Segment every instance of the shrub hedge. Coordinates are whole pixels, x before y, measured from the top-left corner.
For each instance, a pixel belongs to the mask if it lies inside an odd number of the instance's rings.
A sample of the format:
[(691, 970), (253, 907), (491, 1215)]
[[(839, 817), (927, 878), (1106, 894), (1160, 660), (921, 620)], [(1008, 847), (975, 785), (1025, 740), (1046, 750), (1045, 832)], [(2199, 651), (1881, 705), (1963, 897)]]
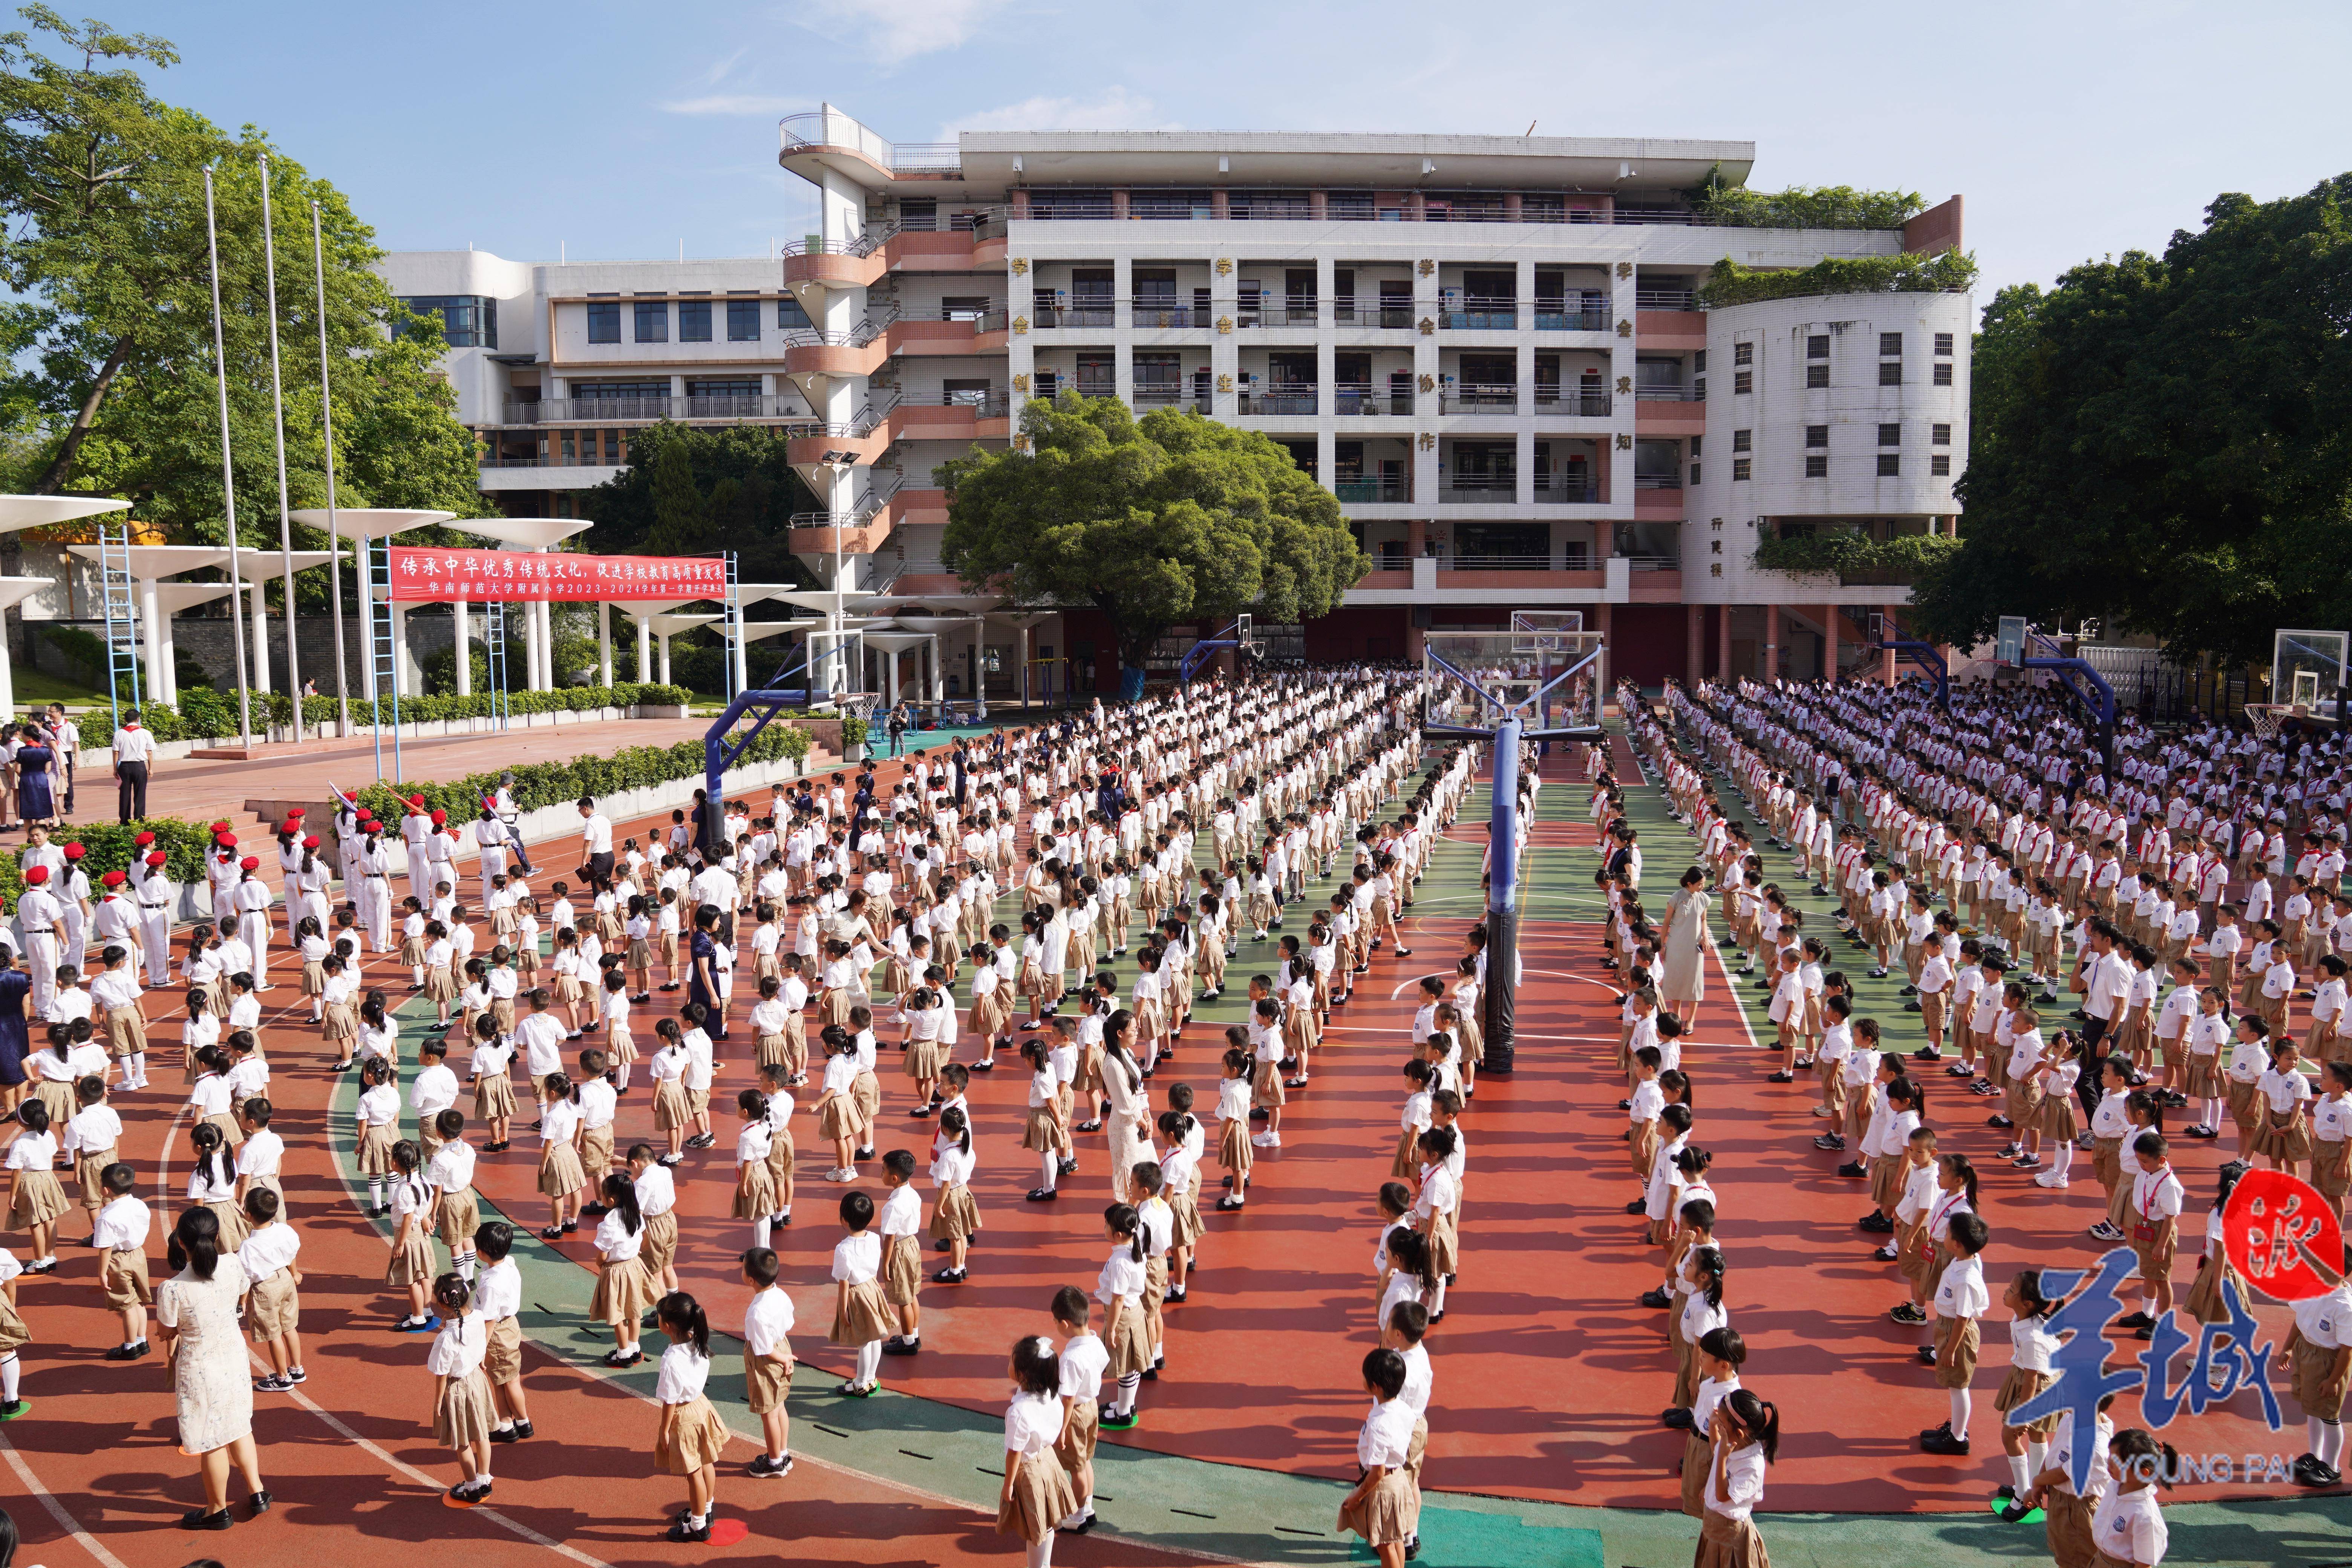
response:
[[(141, 704), (142, 722), (161, 741), (229, 737), (238, 732), (236, 694), (203, 689), (183, 689), (178, 704), (153, 702)], [(509, 713), (516, 715), (565, 710), (577, 711), (610, 707), (687, 705), (692, 694), (675, 685), (631, 684), (610, 687), (567, 688), (551, 691), (519, 690), (507, 693)], [(397, 701), (398, 717), (403, 723), (430, 722), (491, 716), (493, 710), (489, 694), (477, 693), (466, 696), (406, 696)], [(291, 700), (285, 692), (253, 693), (248, 710), (255, 730), (291, 722)], [(329, 723), (340, 715), (336, 699), (321, 696), (304, 699), (303, 712), (306, 724)], [(355, 698), (350, 705), (354, 724), (373, 723), (374, 703)], [(388, 721), (394, 705), (388, 700), (383, 705)]]

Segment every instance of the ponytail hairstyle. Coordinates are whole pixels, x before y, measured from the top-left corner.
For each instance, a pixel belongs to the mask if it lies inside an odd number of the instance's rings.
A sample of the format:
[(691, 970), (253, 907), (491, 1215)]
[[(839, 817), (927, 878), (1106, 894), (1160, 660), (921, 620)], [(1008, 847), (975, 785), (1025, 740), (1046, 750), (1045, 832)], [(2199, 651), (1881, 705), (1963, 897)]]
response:
[[(48, 1131), (52, 1120), (47, 1106), (38, 1100), (27, 1098), (16, 1112), (18, 1121), (26, 1130), (37, 1135)], [(219, 1131), (217, 1127), (206, 1122), (198, 1124), (199, 1127), (210, 1126), (217, 1138)]]
[(1041, 1072), (1046, 1070), (1047, 1050), (1041, 1037), (1033, 1036), (1021, 1043), (1018, 1054), (1023, 1060), (1031, 1064), (1034, 1069)]
[(550, 1101), (567, 1100), (577, 1105), (578, 1101), (577, 1089), (566, 1074), (559, 1070), (551, 1072), (541, 1080), (541, 1086)]
[(1011, 1352), (1011, 1365), (1013, 1380), (1024, 1394), (1043, 1399), (1054, 1395), (1059, 1385), (1059, 1360), (1049, 1341), (1042, 1336), (1024, 1336), (1015, 1342)]
[(663, 1297), (656, 1306), (657, 1321), (663, 1325), (681, 1330), (684, 1337), (679, 1342), (690, 1345), (697, 1355), (707, 1361), (709, 1353), (709, 1331), (706, 1311), (692, 1295), (677, 1290)]
[(1434, 1294), (1439, 1284), (1427, 1237), (1400, 1225), (1390, 1231), (1385, 1243), (1392, 1268), (1417, 1279), (1425, 1299)]
[(2045, 1294), (2042, 1271), (2037, 1268), (2020, 1271), (2015, 1280), (2016, 1286), (2028, 1309), (2028, 1316), (2038, 1319), (2046, 1319), (2057, 1310), (2063, 1301), (2052, 1299)]
[(624, 1173), (613, 1173), (605, 1176), (602, 1184), (602, 1195), (608, 1208), (618, 1213), (627, 1234), (634, 1236), (641, 1233), (644, 1222), (632, 1180)]
[(209, 1206), (192, 1206), (182, 1213), (167, 1241), (167, 1263), (176, 1270), (185, 1268), (201, 1280), (213, 1279), (220, 1255), (218, 1217)]
[(677, 1021), (668, 1017), (663, 1017), (656, 1022), (654, 1026), (656, 1037), (662, 1040), (665, 1047), (684, 1048), (682, 1032)]
[(1940, 1163), (1950, 1174), (1961, 1183), (1970, 1210), (1979, 1209), (1979, 1178), (1971, 1163), (1964, 1153), (1948, 1152), (1940, 1156)]
[(1887, 1091), (1890, 1102), (1906, 1106), (1918, 1115), (1922, 1126), (1927, 1125), (1927, 1105), (1923, 1088), (1906, 1074), (1901, 1074), (1888, 1087)]
[(959, 1138), (959, 1153), (971, 1153), (971, 1142), (968, 1116), (962, 1108), (950, 1106), (940, 1112), (940, 1126), (941, 1132)]
[(1139, 1215), (1133, 1206), (1124, 1204), (1114, 1204), (1105, 1208), (1104, 1216), (1107, 1226), (1113, 1239), (1124, 1237), (1129, 1241), (1132, 1260), (1139, 1264), (1144, 1262), (1146, 1255), (1140, 1237)]
[(1174, 1143), (1181, 1144), (1188, 1142), (1197, 1122), (1188, 1110), (1171, 1110), (1161, 1112), (1156, 1122), (1157, 1129)]
[[(2139, 1112), (2146, 1118), (2147, 1128), (2160, 1134), (2163, 1130), (2164, 1103), (2160, 1097), (2145, 1089), (2132, 1091), (2126, 1101), (2126, 1110)], [(2248, 1014), (2241, 1016), (2257, 1025), (2263, 1021)]]
[(738, 1109), (747, 1121), (765, 1121), (767, 1112), (767, 1098), (755, 1089), (746, 1089), (740, 1091), (737, 1097)]
[[(1662, 1092), (1668, 1098), (1670, 1109), (1676, 1104), (1695, 1110), (1694, 1086), (1688, 1075), (1677, 1067), (1660, 1074), (1657, 1080)], [(1672, 1020), (1672, 1015), (1664, 1015), (1663, 1020)]]
[(2120, 1462), (2126, 1479), (2136, 1475), (2147, 1477), (2152, 1488), (2169, 1485), (2179, 1473), (2179, 1456), (2173, 1446), (2157, 1439), (2146, 1430), (2135, 1427), (2117, 1432), (2111, 1442), (2110, 1458)]
[[(362, 1002), (359, 1010), (362, 1020), (375, 1028), (382, 1028), (387, 1025), (387, 1002), (384, 992), (372, 989)], [(191, 993), (192, 1003), (198, 994)]]
[(1422, 1131), (1417, 1138), (1417, 1147), (1425, 1154), (1431, 1156), (1433, 1163), (1442, 1163), (1452, 1156), (1456, 1147), (1456, 1135), (1451, 1127), (1432, 1127)]
[(1687, 1146), (1675, 1156), (1675, 1163), (1677, 1169), (1693, 1181), (1703, 1180), (1712, 1163), (1712, 1154), (1702, 1147)]
[(1697, 1271), (1709, 1280), (1704, 1294), (1710, 1307), (1720, 1307), (1723, 1294), (1723, 1277), (1727, 1266), (1720, 1248), (1710, 1245), (1696, 1248), (1691, 1259)]
[(2221, 1166), (2218, 1173), (2217, 1191), (2214, 1207), (2220, 1209), (2225, 1206), (2236, 1184), (2252, 1167), (2247, 1162), (2233, 1160)]
[[(233, 1185), (236, 1178), (234, 1165), (226, 1152), (225, 1134), (217, 1124), (208, 1121), (196, 1123), (190, 1131), (190, 1142), (195, 1152), (194, 1170), (208, 1182), (225, 1183)], [(33, 1123), (27, 1119), (26, 1125), (30, 1129)]]
[(450, 1272), (438, 1276), (432, 1287), (432, 1295), (436, 1304), (446, 1310), (453, 1315), (460, 1314), (472, 1300), (473, 1290), (468, 1282), (459, 1273)]
[(1720, 1405), (1751, 1439), (1761, 1447), (1768, 1465), (1776, 1459), (1780, 1434), (1780, 1423), (1776, 1405), (1763, 1399), (1748, 1388), (1741, 1387), (1727, 1395)]

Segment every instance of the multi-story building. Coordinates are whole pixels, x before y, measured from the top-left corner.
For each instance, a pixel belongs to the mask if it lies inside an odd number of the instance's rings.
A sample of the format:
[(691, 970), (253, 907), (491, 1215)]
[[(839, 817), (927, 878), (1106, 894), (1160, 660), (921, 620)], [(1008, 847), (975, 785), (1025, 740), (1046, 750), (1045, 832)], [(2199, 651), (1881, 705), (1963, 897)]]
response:
[[(1958, 246), (1958, 196), (1892, 229), (1716, 226), (1693, 213), (1687, 193), (1708, 180), (1746, 181), (1752, 143), (1649, 140), (1194, 132), (966, 132), (956, 144), (895, 145), (832, 107), (782, 122), (780, 162), (818, 189), (820, 226), (781, 261), (519, 266), (466, 253), (391, 258), (396, 292), (454, 296), (482, 322), (503, 301), (508, 343), (452, 348), (465, 418), (483, 431), (486, 489), (560, 515), (624, 456), (628, 427), (654, 417), (753, 418), (792, 425), (793, 460), (820, 500), (793, 542), (822, 580), (877, 589), (877, 608), (961, 595), (940, 559), (947, 504), (931, 470), (972, 444), (1013, 440), (1019, 404), (1068, 388), (1150, 408), (1184, 407), (1267, 434), (1339, 497), (1373, 565), (1337, 611), (1277, 640), (1308, 658), (1409, 657), (1423, 628), (1501, 625), (1513, 608), (1578, 609), (1612, 634), (1613, 667), (1635, 677), (1853, 666), (1908, 594), (1895, 572), (1794, 575), (1754, 564), (1759, 538), (1858, 526), (1876, 536), (1954, 531), (1953, 485), (1966, 463), (1969, 299), (1955, 292), (1785, 298), (1707, 311), (1696, 294), (1717, 261), (1774, 268)], [(1111, 640), (1091, 610), (1069, 609), (1040, 623), (1031, 654), (1063, 663), (1080, 689), (1115, 686)], [(949, 670), (1012, 672), (986, 632), (949, 651)]]

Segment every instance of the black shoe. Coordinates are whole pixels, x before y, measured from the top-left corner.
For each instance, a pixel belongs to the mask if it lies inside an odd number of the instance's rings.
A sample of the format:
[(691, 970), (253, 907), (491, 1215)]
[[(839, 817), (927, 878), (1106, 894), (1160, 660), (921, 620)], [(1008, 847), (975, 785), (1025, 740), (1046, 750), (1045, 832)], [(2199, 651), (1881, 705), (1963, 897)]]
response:
[(1860, 1227), (1867, 1231), (1877, 1234), (1892, 1234), (1895, 1228), (1894, 1222), (1883, 1214), (1874, 1213), (1860, 1222)]
[(1670, 1293), (1663, 1289), (1654, 1289), (1643, 1293), (1639, 1299), (1639, 1304), (1645, 1308), (1655, 1310), (1666, 1308), (1672, 1304), (1672, 1298)]
[(2136, 1311), (2115, 1320), (2115, 1327), (2136, 1330), (2152, 1328), (2154, 1321), (2146, 1311)]
[(1937, 1352), (1936, 1347), (1930, 1345), (1917, 1347), (1916, 1353), (1918, 1360), (1922, 1364), (1932, 1367), (1937, 1364)]
[(1948, 1424), (1932, 1430), (1921, 1433), (1919, 1441), (1922, 1451), (1930, 1454), (1966, 1458), (1971, 1450), (1969, 1438), (1954, 1436)]
[(1828, 1152), (1843, 1152), (1846, 1146), (1844, 1139), (1841, 1136), (1834, 1134), (1824, 1134), (1816, 1137), (1813, 1141), (1814, 1147)]
[(185, 1512), (179, 1521), (179, 1528), (189, 1531), (226, 1531), (231, 1527), (233, 1520), (230, 1510), (225, 1508), (215, 1512), (208, 1512), (201, 1508)]
[(1675, 1429), (1688, 1430), (1693, 1426), (1693, 1415), (1687, 1407), (1675, 1406), (1663, 1410), (1659, 1418), (1662, 1425)]
[(920, 1349), (919, 1335), (910, 1341), (902, 1336), (892, 1336), (885, 1342), (882, 1353), (886, 1355), (909, 1355), (919, 1353)]
[(1026, 1195), (1026, 1201), (1035, 1203), (1052, 1202), (1058, 1199), (1058, 1189), (1039, 1188), (1029, 1191)]
[(1852, 1178), (1859, 1178), (1866, 1175), (1866, 1167), (1863, 1162), (1856, 1160), (1843, 1164), (1837, 1168), (1836, 1173), (1842, 1176)]
[(788, 1453), (780, 1459), (772, 1459), (763, 1453), (757, 1457), (746, 1469), (750, 1476), (765, 1479), (781, 1479), (789, 1474), (793, 1467), (793, 1458)]
[(964, 1282), (968, 1277), (968, 1268), (955, 1268), (938, 1270), (931, 1276), (933, 1282), (943, 1284), (957, 1284)]
[(709, 1542), (712, 1537), (710, 1524), (707, 1521), (699, 1528), (692, 1527), (682, 1521), (672, 1524), (667, 1534), (667, 1540), (681, 1542)]
[(512, 1426), (502, 1428), (494, 1428), (489, 1435), (490, 1442), (510, 1444), (520, 1440), (521, 1435)]
[(1634, 1200), (1630, 1202), (1625, 1205), (1624, 1212), (1630, 1215), (1640, 1215), (1645, 1213), (1646, 1205), (1644, 1200)]
[(1922, 1061), (1934, 1061), (1941, 1059), (1942, 1052), (1937, 1048), (1931, 1046), (1923, 1047), (1910, 1054), (1913, 1059)]

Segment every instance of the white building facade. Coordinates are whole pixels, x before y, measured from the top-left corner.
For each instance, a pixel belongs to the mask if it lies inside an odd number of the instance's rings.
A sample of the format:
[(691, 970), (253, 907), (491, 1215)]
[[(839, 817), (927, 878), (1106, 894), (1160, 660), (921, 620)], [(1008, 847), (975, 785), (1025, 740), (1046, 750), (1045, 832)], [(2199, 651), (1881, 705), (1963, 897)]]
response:
[[(1965, 467), (1969, 299), (1961, 293), (1783, 299), (1706, 312), (1694, 296), (1717, 260), (1774, 269), (1959, 245), (1958, 196), (1893, 230), (1733, 227), (1695, 222), (1685, 193), (1714, 177), (1745, 182), (1752, 143), (1612, 139), (1201, 133), (966, 133), (956, 145), (895, 145), (833, 108), (784, 121), (779, 159), (819, 190), (821, 227), (772, 261), (521, 266), (465, 252), (389, 258), (394, 292), (451, 313), (495, 302), (499, 335), (450, 350), (464, 419), (483, 434), (486, 485), (513, 510), (563, 515), (625, 459), (628, 432), (656, 418), (748, 419), (786, 426), (793, 463), (819, 500), (792, 541), (822, 582), (876, 591), (873, 608), (973, 609), (939, 559), (947, 503), (931, 473), (947, 458), (1014, 439), (1020, 403), (1066, 389), (1202, 414), (1268, 435), (1338, 496), (1374, 568), (1330, 616), (1277, 636), (1277, 649), (1315, 658), (1414, 656), (1423, 629), (1505, 624), (1512, 608), (1578, 609), (1612, 634), (1613, 668), (1634, 678), (1854, 667), (1908, 591), (1898, 582), (1759, 571), (1750, 558), (1759, 537), (1858, 526), (1877, 536), (1958, 530), (1952, 486)], [(979, 635), (946, 668), (1003, 689), (1031, 660), (1052, 661), (1076, 689), (1116, 686), (1108, 629), (1076, 610)]]

